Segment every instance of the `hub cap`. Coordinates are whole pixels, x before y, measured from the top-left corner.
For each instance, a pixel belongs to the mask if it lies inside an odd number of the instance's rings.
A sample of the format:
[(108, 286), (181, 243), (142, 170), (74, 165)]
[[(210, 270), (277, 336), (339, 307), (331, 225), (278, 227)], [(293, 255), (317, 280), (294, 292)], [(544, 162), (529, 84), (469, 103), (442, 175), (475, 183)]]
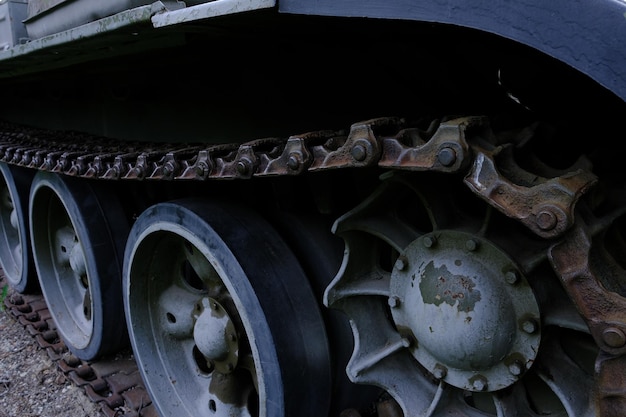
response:
[(514, 383), (534, 361), (540, 342), (538, 305), (526, 280), (509, 257), (487, 241), (467, 233), (454, 231), (441, 231), (422, 236), (409, 245), (395, 264), (391, 277), (389, 302), (394, 321), (400, 333), (411, 342), (410, 352), (422, 365), (437, 377), (456, 387), (473, 391), (499, 390)]

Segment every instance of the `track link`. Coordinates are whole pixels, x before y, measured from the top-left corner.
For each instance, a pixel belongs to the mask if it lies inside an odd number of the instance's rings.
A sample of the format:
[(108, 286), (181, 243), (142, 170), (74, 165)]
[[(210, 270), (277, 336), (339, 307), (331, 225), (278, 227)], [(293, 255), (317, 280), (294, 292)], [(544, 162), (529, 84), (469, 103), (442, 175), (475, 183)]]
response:
[[(100, 406), (104, 415), (108, 417), (159, 417), (143, 384), (140, 373), (130, 350), (120, 352), (114, 356), (102, 358), (96, 361), (84, 361), (71, 354), (56, 332), (56, 327), (42, 294), (26, 294), (12, 293), (4, 299), (4, 306), (9, 315), (22, 325), (33, 338), (40, 349), (45, 350), (50, 359), (56, 364), (57, 369), (77, 386), (83, 389), (89, 399)], [(2, 272), (0, 270), (0, 287), (8, 285)]]

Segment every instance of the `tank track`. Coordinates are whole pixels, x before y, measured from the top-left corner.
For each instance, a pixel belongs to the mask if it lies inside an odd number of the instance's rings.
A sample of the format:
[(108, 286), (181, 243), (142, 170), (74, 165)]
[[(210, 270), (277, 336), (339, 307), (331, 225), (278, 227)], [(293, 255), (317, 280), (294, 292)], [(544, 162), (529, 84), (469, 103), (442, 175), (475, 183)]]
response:
[[(11, 317), (21, 324), (34, 339), (40, 349), (44, 350), (60, 371), (74, 384), (82, 389), (90, 400), (99, 405), (104, 415), (108, 417), (159, 417), (143, 384), (140, 373), (131, 352), (127, 351), (120, 352), (116, 356), (102, 358), (96, 361), (84, 361), (71, 354), (56, 332), (56, 327), (42, 294), (22, 294), (14, 293), (4, 299), (4, 307)], [(0, 287), (6, 285), (6, 279), (0, 270)]]
[(403, 118), (379, 118), (353, 124), (348, 131), (318, 131), (282, 138), (266, 138), (240, 144), (220, 144), (216, 145), (127, 142), (92, 136), (82, 133), (34, 129), (7, 123), (0, 123), (0, 160), (10, 164), (84, 178), (114, 180), (191, 180), (228, 179), (290, 175), (340, 168), (374, 166), (455, 172), (467, 166), (469, 153), (465, 137), (465, 130), (486, 123), (482, 118), (470, 117), (431, 125), (430, 129), (423, 131), (409, 125)]
[[(14, 165), (88, 179), (110, 180), (177, 181), (229, 180), (257, 177), (289, 176), (335, 169), (375, 167), (391, 170), (440, 172), (449, 174), (462, 173), (466, 187), (503, 214), (518, 221), (542, 239), (551, 239), (563, 236), (575, 223), (575, 204), (598, 180), (584, 160), (565, 170), (546, 170), (544, 175), (531, 174), (517, 165), (513, 159), (511, 143), (500, 143), (492, 131), (486, 118), (473, 116), (432, 121), (425, 129), (400, 118), (386, 117), (355, 123), (346, 131), (317, 131), (280, 138), (266, 138), (238, 144), (156, 143), (121, 141), (74, 132), (45, 130), (0, 122), (0, 161)], [(130, 352), (121, 358), (86, 363), (70, 355), (58, 337), (42, 296), (17, 295), (4, 303), (10, 311), (27, 329), (67, 376), (84, 389), (91, 399), (100, 403), (106, 416), (156, 416)], [(591, 311), (586, 301), (581, 298), (575, 300), (582, 311)], [(394, 414), (382, 412), (378, 409), (378, 416)], [(587, 320), (591, 322), (594, 314), (588, 314)]]

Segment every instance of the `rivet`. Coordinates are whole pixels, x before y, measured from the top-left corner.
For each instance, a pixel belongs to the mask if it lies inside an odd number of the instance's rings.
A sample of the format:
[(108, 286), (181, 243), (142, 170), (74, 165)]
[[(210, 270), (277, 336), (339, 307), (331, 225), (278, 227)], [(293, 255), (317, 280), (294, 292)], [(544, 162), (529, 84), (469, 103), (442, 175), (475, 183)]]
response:
[(457, 158), (456, 152), (452, 148), (448, 147), (443, 147), (445, 148), (440, 149), (437, 156), (438, 159), (441, 164), (446, 167), (450, 167), (451, 166), (456, 162)]
[(544, 210), (537, 214), (536, 223), (538, 227), (542, 230), (547, 231), (551, 230), (555, 228), (558, 222), (556, 215), (552, 211), (548, 210)]
[(604, 343), (612, 348), (620, 348), (626, 346), (626, 336), (622, 330), (618, 328), (614, 327), (609, 327), (603, 331), (602, 336)]
[(355, 145), (351, 150), (351, 154), (354, 160), (361, 162), (365, 160), (367, 156), (367, 152), (366, 148), (362, 145), (358, 144), (360, 145)]

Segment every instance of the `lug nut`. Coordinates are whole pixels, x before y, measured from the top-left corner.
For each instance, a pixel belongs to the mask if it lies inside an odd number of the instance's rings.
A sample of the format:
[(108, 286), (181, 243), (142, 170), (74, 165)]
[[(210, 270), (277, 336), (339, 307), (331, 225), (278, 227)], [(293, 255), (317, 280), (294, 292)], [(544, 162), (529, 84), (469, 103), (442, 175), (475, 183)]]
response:
[(433, 370), (432, 372), (434, 377), (439, 380), (441, 380), (445, 378), (447, 374), (447, 368), (441, 364), (437, 364)]
[(398, 296), (392, 296), (388, 298), (388, 305), (392, 308), (397, 308), (400, 304), (400, 300)]
[(475, 391), (479, 391), (481, 392), (486, 390), (488, 386), (488, 381), (483, 377), (481, 376), (477, 376), (472, 382), (472, 386)]

